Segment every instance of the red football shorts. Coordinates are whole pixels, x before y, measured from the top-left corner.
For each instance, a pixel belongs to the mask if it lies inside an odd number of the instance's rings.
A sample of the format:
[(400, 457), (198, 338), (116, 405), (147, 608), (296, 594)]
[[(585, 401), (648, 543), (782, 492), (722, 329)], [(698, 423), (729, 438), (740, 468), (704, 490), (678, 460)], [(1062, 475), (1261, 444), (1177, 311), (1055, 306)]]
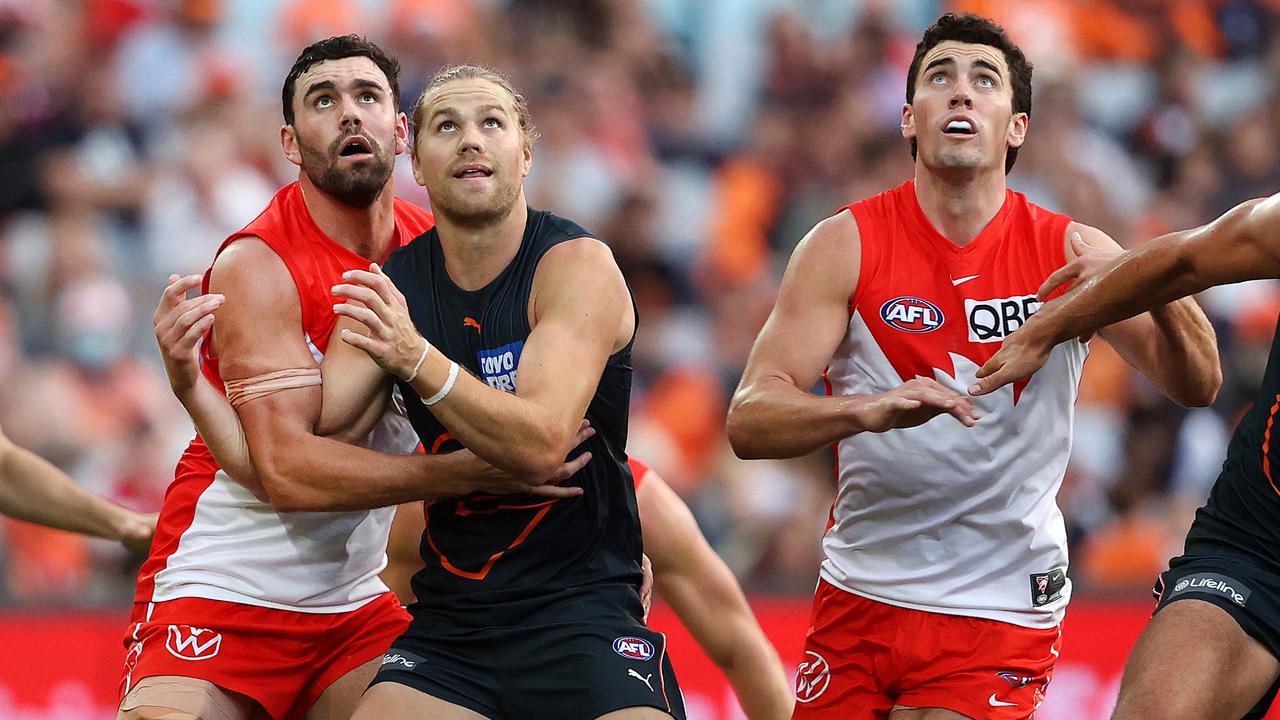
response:
[(943, 708), (977, 720), (1028, 720), (1043, 700), (1059, 650), (1061, 630), (1028, 628), (992, 620), (912, 610), (870, 600), (820, 581), (797, 677), (797, 702), (792, 720), (885, 720), (894, 707)]
[(293, 612), (198, 598), (185, 598), (153, 604), (148, 617), (148, 603), (137, 603), (124, 641), (127, 651), (120, 691), (121, 701), (136, 682), (151, 676), (182, 676), (200, 679), (256, 700), (274, 720), (294, 720), (303, 716), (325, 689), (348, 672), (382, 655), (408, 625), (409, 617), (393, 594), (388, 592), (354, 611), (329, 614)]

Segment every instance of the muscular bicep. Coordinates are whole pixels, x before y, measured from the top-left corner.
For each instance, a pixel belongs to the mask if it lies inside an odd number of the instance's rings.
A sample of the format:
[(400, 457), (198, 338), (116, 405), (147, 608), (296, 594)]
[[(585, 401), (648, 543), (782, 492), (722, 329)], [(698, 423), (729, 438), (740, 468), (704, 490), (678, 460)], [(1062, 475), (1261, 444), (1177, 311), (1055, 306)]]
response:
[(860, 264), (860, 244), (856, 222), (850, 212), (842, 212), (821, 222), (800, 242), (790, 259), (773, 309), (751, 351), (742, 383), (745, 388), (765, 378), (778, 378), (805, 390), (814, 385), (846, 332), (849, 320), (849, 304), (856, 287)]
[(594, 239), (585, 238), (562, 243), (549, 251), (538, 266), (530, 301), (532, 328), (521, 353), (516, 384), (517, 396), (541, 407), (568, 437), (575, 432), (595, 391), (610, 355), (629, 341), (635, 322), (626, 284), (607, 246)]
[(1256, 279), (1280, 277), (1280, 193), (1263, 199), (1242, 204), (1208, 226), (1189, 233), (1181, 240), (1181, 252), (1190, 266), (1196, 285), (1206, 287)]
[[(299, 296), (291, 275), (282, 260), (263, 241), (245, 237), (227, 248), (214, 264), (210, 279), (210, 291), (226, 295), (211, 337), (219, 357), (219, 370), (224, 381), (240, 380), (282, 370), (316, 368), (316, 363), (304, 339)], [(319, 416), (321, 393), (318, 385), (284, 390), (241, 404), (237, 411), (255, 465), (280, 442), (296, 432), (311, 433)]]

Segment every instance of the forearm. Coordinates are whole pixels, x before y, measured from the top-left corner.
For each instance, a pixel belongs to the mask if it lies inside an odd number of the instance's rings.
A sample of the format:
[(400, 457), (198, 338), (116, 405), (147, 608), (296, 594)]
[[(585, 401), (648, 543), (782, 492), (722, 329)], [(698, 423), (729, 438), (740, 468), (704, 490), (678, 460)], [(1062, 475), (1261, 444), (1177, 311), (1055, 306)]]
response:
[(1153, 308), (1151, 314), (1155, 328), (1152, 339), (1152, 356), (1157, 359), (1153, 381), (1170, 398), (1185, 406), (1204, 406), (1212, 403), (1221, 384), (1222, 376), (1215, 331), (1205, 314), (1192, 298), (1182, 298), (1171, 303)]
[(10, 445), (0, 452), (0, 514), (51, 527), (114, 540), (120, 539), (127, 524), (141, 519), (140, 515), (98, 496), (79, 486), (61, 471), (43, 459), (20, 447)]
[(1194, 265), (1182, 251), (1183, 232), (1166, 238), (1167, 242), (1153, 241), (1120, 256), (1110, 268), (1066, 294), (1059, 302), (1046, 304), (1029, 320), (1028, 325), (1051, 329), (1053, 344), (1090, 334), (1102, 328), (1195, 293), (1208, 286), (1203, 279), (1197, 278)]
[(235, 480), (261, 499), (266, 499), (265, 491), (252, 463), (242, 424), (235, 411), (225, 397), (201, 377), (190, 389), (177, 397), (190, 416), (197, 432), (220, 466)]
[[(457, 378), (447, 397), (429, 408), (435, 416), (461, 444), (487, 463), (513, 474), (529, 476), (545, 476), (563, 461), (571, 449), (571, 440), (578, 423), (566, 427), (541, 406), (517, 395), (493, 389), (459, 367)], [(435, 351), (411, 386), (422, 398), (429, 398), (438, 393), (447, 382), (450, 362)]]
[(474, 488), (468, 483), (476, 478), (477, 465), (463, 453), (435, 455), (389, 455), (330, 439), (300, 433), (294, 436), (259, 443), (253, 454), (254, 463), (272, 505), (282, 511), (346, 511), (379, 508), (420, 500), (431, 500), (468, 493)]
[(802, 456), (863, 430), (851, 409), (864, 399), (858, 396), (819, 396), (803, 391), (781, 378), (769, 378), (740, 389), (732, 402), (727, 421), (728, 436), (735, 453), (743, 459), (784, 458)]
[(794, 706), (794, 696), (792, 687), (783, 671), (777, 651), (755, 624), (751, 622), (751, 627), (745, 627), (740, 642), (733, 654), (719, 666), (732, 686), (742, 708), (749, 720), (785, 720), (790, 717)]

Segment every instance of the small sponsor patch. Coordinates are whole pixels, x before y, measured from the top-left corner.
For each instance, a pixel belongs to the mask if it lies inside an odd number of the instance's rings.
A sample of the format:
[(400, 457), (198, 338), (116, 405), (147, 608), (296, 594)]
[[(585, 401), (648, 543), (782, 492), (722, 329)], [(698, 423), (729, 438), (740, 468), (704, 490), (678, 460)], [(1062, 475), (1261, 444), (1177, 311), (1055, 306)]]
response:
[(194, 627), (187, 625), (169, 625), (167, 631), (166, 648), (171, 654), (180, 659), (192, 661), (208, 660), (214, 657), (219, 653), (222, 640), (221, 634), (208, 629)]
[(1030, 575), (1032, 606), (1039, 607), (1051, 603), (1061, 598), (1061, 594), (1066, 584), (1065, 569), (1055, 569), (1045, 573), (1036, 573)]
[(1195, 573), (1179, 579), (1173, 586), (1169, 594), (1170, 597), (1191, 592), (1225, 596), (1240, 607), (1245, 607), (1252, 591), (1237, 580), (1227, 576), (1215, 573)]
[(619, 655), (627, 659), (644, 661), (654, 657), (654, 646), (646, 639), (633, 636), (622, 636), (615, 639), (612, 644), (613, 650)]
[(1031, 683), (1034, 679), (1033, 677), (1018, 674), (1006, 671), (995, 673), (1010, 685), (1016, 688), (1021, 688)]
[(477, 354), (482, 379), (493, 388), (515, 394), (518, 366), (524, 343), (522, 339), (496, 348), (479, 350)]
[(796, 680), (796, 698), (799, 703), (807, 703), (816, 699), (824, 693), (830, 682), (830, 670), (829, 663), (818, 653), (811, 651), (806, 651), (804, 661), (798, 666)]
[(986, 300), (965, 299), (965, 311), (970, 343), (988, 343), (999, 342), (1016, 330), (1043, 305), (1034, 294), (1004, 298)]
[(939, 328), (945, 323), (945, 317), (937, 305), (921, 298), (910, 296), (905, 296), (892, 299), (883, 304), (880, 311), (883, 320), (892, 327), (906, 332), (917, 333), (927, 333)]
[(424, 663), (425, 659), (419, 655), (402, 650), (393, 648), (382, 656), (381, 669), (396, 669), (413, 670), (420, 664)]

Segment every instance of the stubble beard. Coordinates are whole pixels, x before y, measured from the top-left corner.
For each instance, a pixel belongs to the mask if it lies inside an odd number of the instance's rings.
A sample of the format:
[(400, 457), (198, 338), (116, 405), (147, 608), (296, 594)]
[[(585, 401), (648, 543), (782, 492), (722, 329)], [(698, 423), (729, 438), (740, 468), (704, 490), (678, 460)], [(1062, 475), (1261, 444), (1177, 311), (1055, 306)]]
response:
[(373, 140), (365, 136), (373, 146), (372, 159), (359, 165), (343, 168), (338, 165), (342, 158), (337, 153), (337, 148), (351, 136), (347, 135), (334, 142), (332, 151), (328, 155), (311, 147), (298, 137), (298, 144), (302, 159), (302, 169), (314, 185), (344, 204), (357, 209), (367, 209), (382, 193), (390, 180), (393, 169), (393, 157)]
[(507, 218), (516, 204), (522, 183), (517, 182), (497, 187), (490, 201), (484, 202), (468, 201), (454, 196), (451, 192), (430, 193), (433, 212), (446, 218), (458, 226), (470, 228), (484, 228), (495, 224)]

